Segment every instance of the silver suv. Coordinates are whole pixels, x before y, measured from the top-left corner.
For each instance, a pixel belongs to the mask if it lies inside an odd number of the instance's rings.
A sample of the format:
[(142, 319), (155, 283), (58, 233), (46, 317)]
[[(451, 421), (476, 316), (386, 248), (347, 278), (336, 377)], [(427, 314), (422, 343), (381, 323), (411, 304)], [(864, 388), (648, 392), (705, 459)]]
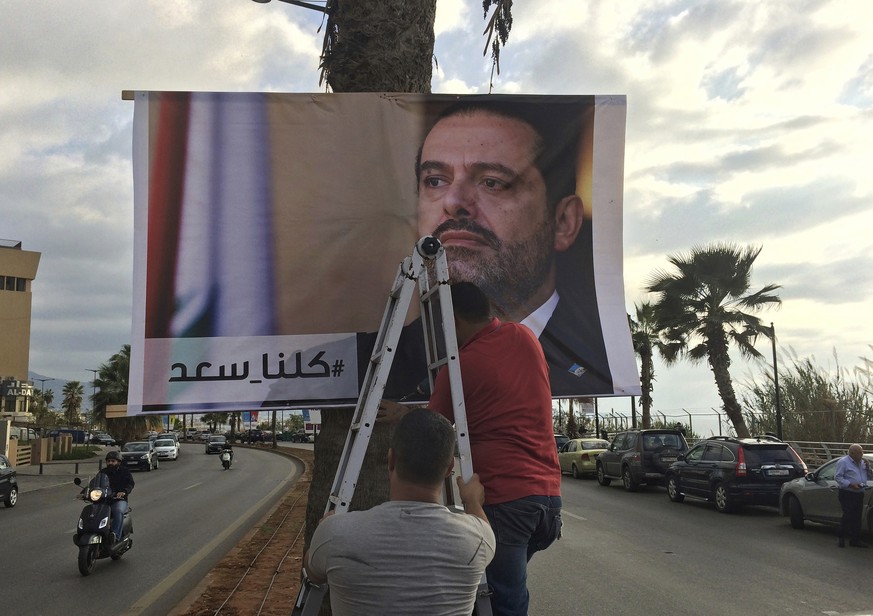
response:
[(620, 432), (613, 439), (608, 450), (600, 454), (597, 459), (596, 472), (598, 482), (603, 486), (610, 486), (612, 479), (621, 479), (625, 489), (632, 492), (637, 490), (641, 484), (656, 485), (663, 485), (667, 469), (676, 461), (678, 456), (688, 451), (688, 445), (681, 431), (670, 429), (647, 429)]

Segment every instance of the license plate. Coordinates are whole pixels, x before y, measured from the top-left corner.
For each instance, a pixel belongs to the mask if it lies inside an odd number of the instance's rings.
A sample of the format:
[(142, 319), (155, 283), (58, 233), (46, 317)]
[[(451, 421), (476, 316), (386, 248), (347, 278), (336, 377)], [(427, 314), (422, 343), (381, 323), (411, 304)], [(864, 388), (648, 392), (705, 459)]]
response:
[(768, 471), (768, 476), (785, 476), (789, 475), (789, 471), (786, 469), (772, 469)]

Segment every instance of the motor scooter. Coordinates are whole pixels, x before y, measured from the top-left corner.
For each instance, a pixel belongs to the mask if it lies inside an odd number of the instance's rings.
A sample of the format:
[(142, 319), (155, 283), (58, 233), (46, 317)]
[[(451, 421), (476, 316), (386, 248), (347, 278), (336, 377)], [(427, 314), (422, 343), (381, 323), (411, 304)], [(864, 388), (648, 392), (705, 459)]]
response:
[(222, 449), (219, 456), (224, 470), (229, 470), (232, 463), (233, 455), (232, 450), (228, 449)]
[[(124, 515), (122, 536), (112, 543), (111, 504), (114, 498), (107, 476), (103, 473), (97, 473), (82, 491), (80, 497), (87, 502), (79, 517), (73, 542), (79, 548), (78, 559), (78, 569), (82, 576), (88, 576), (93, 569), (97, 559), (106, 558), (117, 560), (132, 547), (133, 541), (131, 535), (133, 531), (131, 512), (130, 507)], [(73, 482), (78, 486), (82, 485), (81, 479), (77, 477)]]

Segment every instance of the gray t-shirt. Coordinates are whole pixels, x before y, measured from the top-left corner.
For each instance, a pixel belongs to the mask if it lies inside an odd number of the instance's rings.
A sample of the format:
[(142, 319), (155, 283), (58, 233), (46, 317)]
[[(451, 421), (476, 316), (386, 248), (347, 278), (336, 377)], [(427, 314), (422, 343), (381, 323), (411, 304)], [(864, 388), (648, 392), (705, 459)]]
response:
[(414, 614), (418, 616), (468, 616), (472, 613), (476, 590), (486, 567), (494, 556), (495, 538), (489, 525), (476, 516), (452, 512), (440, 504), (405, 501), (389, 501), (366, 511), (350, 512), (330, 517), (322, 521), (314, 533), (309, 550), (309, 569), (313, 576), (328, 579), (332, 611), (335, 616), (357, 616), (395, 614)]

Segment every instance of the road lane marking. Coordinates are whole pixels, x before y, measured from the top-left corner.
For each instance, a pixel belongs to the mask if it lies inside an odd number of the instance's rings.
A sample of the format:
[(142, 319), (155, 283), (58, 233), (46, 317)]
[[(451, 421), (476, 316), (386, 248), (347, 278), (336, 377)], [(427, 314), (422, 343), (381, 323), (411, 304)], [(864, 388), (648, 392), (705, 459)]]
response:
[(282, 481), (269, 493), (243, 515), (239, 516), (238, 521), (227, 528), (151, 589), (134, 602), (132, 606), (121, 614), (121, 616), (138, 616), (141, 612), (149, 607), (162, 596), (184, 576), (192, 570), (208, 553), (214, 549), (231, 534), (237, 530), (251, 515), (275, 496), (277, 492), (290, 489), (287, 481)]
[(566, 510), (562, 509), (561, 514), (563, 516), (567, 516), (582, 521), (587, 521), (587, 518), (574, 514)]
[(194, 484), (193, 484), (185, 488), (183, 488), (183, 491), (186, 490), (193, 488), (202, 484), (204, 482), (199, 482)]

